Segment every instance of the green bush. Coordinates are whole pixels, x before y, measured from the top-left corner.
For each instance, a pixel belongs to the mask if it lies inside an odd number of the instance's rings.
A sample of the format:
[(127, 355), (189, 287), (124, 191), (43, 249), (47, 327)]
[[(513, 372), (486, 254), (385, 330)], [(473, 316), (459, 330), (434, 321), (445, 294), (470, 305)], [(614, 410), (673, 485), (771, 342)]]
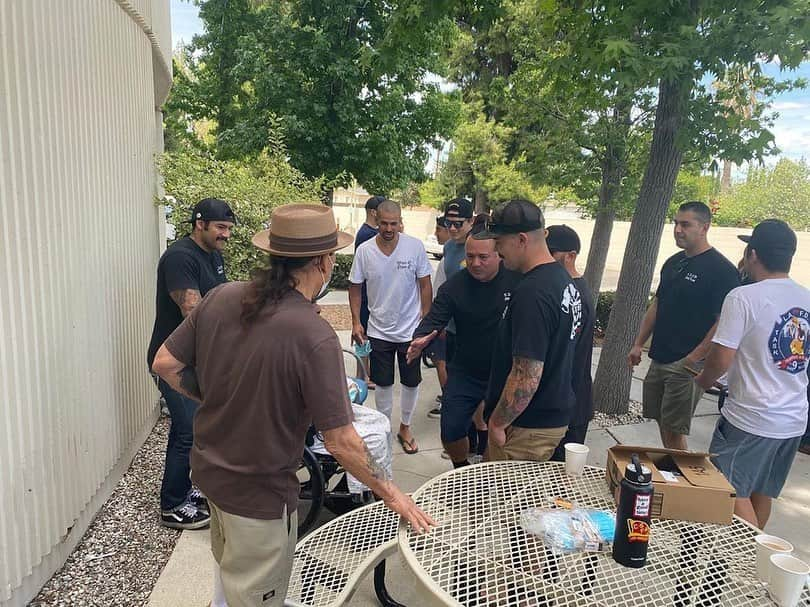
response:
[(319, 199), (321, 183), (306, 178), (282, 157), (264, 153), (248, 161), (215, 159), (203, 151), (191, 149), (183, 149), (177, 152), (164, 154), (158, 161), (166, 194), (177, 201), (158, 199), (157, 204), (166, 204), (171, 207), (168, 221), (175, 226), (177, 238), (188, 235), (191, 209), (201, 198), (214, 197), (226, 200), (235, 212), (238, 222), (224, 251), (227, 272), (229, 280), (243, 280), (249, 277), (251, 270), (264, 259), (265, 255), (251, 244), (252, 235), (266, 227), (271, 211), (276, 206), (296, 202), (317, 203)]
[(348, 289), (350, 284), (349, 275), (353, 261), (353, 254), (344, 254), (338, 253), (336, 256), (336, 262), (330, 283), (330, 288), (335, 289)]
[(783, 158), (773, 167), (750, 169), (746, 182), (733, 185), (729, 192), (720, 197), (716, 221), (719, 225), (743, 227), (750, 227), (767, 218), (776, 218), (784, 220), (796, 230), (810, 230), (810, 166), (803, 160), (796, 162)]
[(612, 291), (599, 292), (596, 308), (596, 316), (594, 330), (595, 336), (599, 337), (603, 337), (607, 329), (610, 314), (615, 298), (616, 293)]

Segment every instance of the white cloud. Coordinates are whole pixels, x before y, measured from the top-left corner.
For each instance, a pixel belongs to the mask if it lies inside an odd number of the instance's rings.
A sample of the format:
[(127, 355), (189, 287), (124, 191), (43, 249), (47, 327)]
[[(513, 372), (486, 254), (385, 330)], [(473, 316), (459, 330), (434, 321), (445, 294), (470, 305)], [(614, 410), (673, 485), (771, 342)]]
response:
[(790, 101), (777, 101), (772, 104), (772, 109), (778, 111), (791, 110), (806, 109), (810, 107), (810, 103), (804, 102), (805, 103)]

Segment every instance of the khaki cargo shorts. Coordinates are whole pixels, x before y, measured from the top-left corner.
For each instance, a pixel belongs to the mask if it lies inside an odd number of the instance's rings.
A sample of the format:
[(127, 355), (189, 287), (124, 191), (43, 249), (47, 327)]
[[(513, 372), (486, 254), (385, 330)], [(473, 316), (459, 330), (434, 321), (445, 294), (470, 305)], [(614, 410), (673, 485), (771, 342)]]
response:
[(287, 593), (297, 538), (297, 511), (287, 516), (286, 509), (281, 519), (269, 520), (248, 518), (224, 512), (209, 500), (211, 519), (210, 525), (212, 554), (219, 565), (225, 595), (229, 607), (282, 607)]
[(487, 461), (525, 460), (532, 461), (549, 461), (560, 441), (564, 436), (568, 428), (567, 426), (556, 428), (525, 428), (510, 426), (506, 431), (506, 441), (503, 447), (499, 447), (491, 439), (488, 444)]
[(685, 358), (668, 364), (662, 364), (652, 360), (643, 384), (643, 417), (657, 420), (660, 428), (682, 435), (690, 435), (691, 422), (696, 406), (704, 391), (694, 382), (694, 375), (686, 370)]

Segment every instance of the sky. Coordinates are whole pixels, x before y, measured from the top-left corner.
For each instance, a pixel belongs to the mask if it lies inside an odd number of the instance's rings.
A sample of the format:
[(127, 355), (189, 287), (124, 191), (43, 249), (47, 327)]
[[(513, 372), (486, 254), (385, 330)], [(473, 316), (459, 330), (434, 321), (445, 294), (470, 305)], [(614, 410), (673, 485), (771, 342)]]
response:
[[(778, 147), (783, 155), (793, 159), (810, 158), (810, 88), (785, 93), (775, 98), (772, 109), (780, 113), (772, 130)], [(198, 15), (198, 7), (185, 0), (171, 0), (171, 7), (173, 46), (176, 46), (181, 39), (186, 42), (190, 42), (193, 35), (202, 32), (203, 27)], [(784, 75), (780, 78), (802, 77), (810, 81), (810, 63), (805, 63), (795, 72)], [(780, 68), (774, 64), (765, 65), (766, 74), (777, 76)]]

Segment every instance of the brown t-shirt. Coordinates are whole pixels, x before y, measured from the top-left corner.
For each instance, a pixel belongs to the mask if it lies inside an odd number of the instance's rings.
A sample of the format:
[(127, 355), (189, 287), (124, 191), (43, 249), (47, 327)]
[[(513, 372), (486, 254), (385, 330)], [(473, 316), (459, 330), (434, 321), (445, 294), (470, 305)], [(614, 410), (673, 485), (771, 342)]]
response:
[(193, 481), (222, 510), (240, 516), (259, 519), (279, 519), (286, 504), (289, 513), (297, 508), (299, 484), (296, 474), (308, 428), (313, 422), (318, 430), (324, 431), (351, 423), (353, 418), (347, 391), (341, 346), (333, 328), (317, 314), (318, 308), (297, 291), (287, 294), (276, 307), (265, 307), (247, 329), (240, 323), (241, 303), (248, 283), (232, 282), (212, 290), (165, 342), (167, 349), (178, 360), (196, 368), (203, 401), (195, 416), (191, 464)]

